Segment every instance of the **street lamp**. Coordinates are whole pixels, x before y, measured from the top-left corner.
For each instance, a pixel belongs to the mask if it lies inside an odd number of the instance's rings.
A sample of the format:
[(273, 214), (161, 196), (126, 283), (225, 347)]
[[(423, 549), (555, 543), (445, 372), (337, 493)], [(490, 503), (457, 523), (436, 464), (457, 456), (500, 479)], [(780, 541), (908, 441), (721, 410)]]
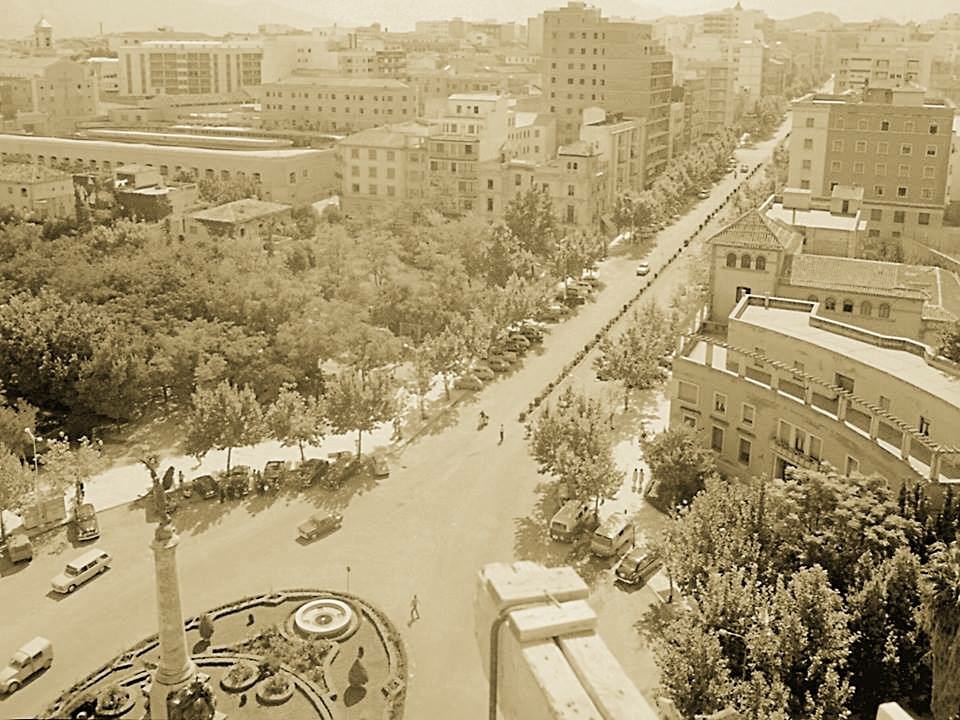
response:
[(37, 453), (37, 439), (33, 432), (29, 428), (25, 428), (24, 431), (27, 436), (31, 439), (33, 448), (34, 479), (34, 492), (37, 499), (39, 499), (39, 477)]
[(348, 564), (346, 567), (346, 590), (348, 594), (350, 591), (350, 576), (351, 568)]
[(717, 631), (718, 635), (737, 638), (745, 642), (746, 642), (746, 638), (744, 635), (722, 628), (718, 628)]

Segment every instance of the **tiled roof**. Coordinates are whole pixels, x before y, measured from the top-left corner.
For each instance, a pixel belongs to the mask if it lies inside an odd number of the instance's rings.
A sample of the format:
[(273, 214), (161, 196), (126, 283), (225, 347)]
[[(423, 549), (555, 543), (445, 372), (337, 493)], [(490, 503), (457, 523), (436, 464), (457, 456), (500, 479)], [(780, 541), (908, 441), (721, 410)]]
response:
[(223, 223), (240, 223), (261, 217), (265, 217), (288, 209), (292, 206), (284, 204), (262, 201), (254, 199), (242, 199), (190, 214), (190, 218), (201, 221)]
[(801, 254), (793, 257), (785, 280), (793, 286), (901, 297), (923, 299), (930, 299), (937, 282), (934, 269), (887, 262), (830, 256)]
[(71, 176), (67, 173), (55, 170), (41, 165), (25, 164), (5, 164), (0, 166), (0, 182), (32, 183), (37, 182), (47, 182), (61, 180), (70, 180)]
[(800, 236), (790, 229), (765, 216), (758, 209), (752, 209), (719, 231), (709, 239), (709, 243), (739, 247), (766, 250), (783, 250), (790, 246)]

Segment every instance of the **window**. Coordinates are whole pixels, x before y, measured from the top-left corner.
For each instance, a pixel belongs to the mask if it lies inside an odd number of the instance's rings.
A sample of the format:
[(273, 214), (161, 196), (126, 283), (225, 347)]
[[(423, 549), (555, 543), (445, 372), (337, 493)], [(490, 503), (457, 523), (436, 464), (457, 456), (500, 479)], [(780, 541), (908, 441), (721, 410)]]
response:
[(492, 212), (494, 209), (494, 202), (493, 198), (487, 198), (486, 203), (488, 212)]
[(921, 435), (926, 436), (930, 436), (930, 420), (922, 416), (921, 416), (919, 420), (919, 431)]
[(359, 157), (359, 149), (355, 148), (351, 148), (351, 158), (354, 159), (358, 159)]
[(376, 167), (369, 167), (368, 170), (368, 177), (371, 178), (377, 178), (378, 174), (378, 168)]
[(568, 197), (574, 197), (575, 195), (575, 185), (570, 184), (567, 188), (567, 193)]
[(867, 142), (864, 140), (858, 140), (855, 144), (855, 152), (860, 153), (865, 153), (867, 148)]
[(751, 256), (748, 254), (743, 254), (741, 257), (740, 264), (741, 268), (748, 269), (751, 267)]
[(934, 145), (927, 145), (925, 151), (925, 155), (929, 157), (937, 157), (937, 147)]
[(884, 197), (884, 185), (874, 185), (873, 189), (874, 193), (877, 197)]
[(751, 457), (751, 453), (752, 445), (750, 441), (745, 438), (739, 438), (738, 457), (738, 461), (743, 464), (749, 465)]
[(822, 456), (822, 439), (816, 436), (810, 435), (808, 439), (808, 447), (806, 453), (809, 456), (819, 461)]
[(828, 297), (824, 302), (824, 306), (826, 310), (834, 311), (836, 308), (836, 300), (832, 297)]
[(875, 174), (879, 176), (885, 176), (887, 167), (885, 163), (876, 163), (875, 166)]
[(886, 303), (881, 303), (878, 308), (878, 316), (881, 318), (890, 318), (890, 305)]
[[(377, 160), (377, 149), (368, 149), (368, 160)], [(442, 152), (442, 146), (438, 146), (438, 152)]]
[(935, 167), (931, 166), (924, 166), (922, 172), (923, 178), (927, 179), (931, 179), (935, 177)]
[(726, 415), (726, 407), (727, 397), (725, 394), (714, 392), (713, 401), (714, 412), (715, 412), (721, 415)]
[(840, 161), (834, 160), (835, 161), (831, 161), (831, 171), (835, 172), (839, 172), (840, 171), (842, 167), (842, 163)]
[(854, 304), (852, 300), (848, 299), (844, 299), (842, 305), (842, 311), (846, 313), (852, 313), (854, 308)]
[(755, 406), (745, 403), (741, 403), (741, 420), (742, 424), (752, 427), (754, 425), (755, 415)]
[(684, 425), (690, 428), (695, 430), (697, 427), (697, 420), (696, 416), (685, 412), (682, 416), (682, 421)]
[(877, 154), (888, 154), (889, 150), (889, 146), (888, 142), (879, 142), (877, 146)]
[(810, 189), (810, 183), (809, 179), (803, 179), (800, 181), (800, 185), (801, 189)]
[(724, 434), (724, 429), (718, 426), (713, 426), (711, 436), (711, 449), (717, 452), (722, 452), (723, 448)]
[(377, 185), (372, 183), (369, 186), (369, 194), (372, 195), (377, 195), (378, 190), (377, 189)]
[(893, 222), (899, 224), (904, 224), (905, 220), (905, 211), (894, 211), (894, 215)]
[(864, 165), (863, 161), (853, 162), (853, 173), (858, 174), (864, 174)]
[(914, 132), (915, 128), (915, 123), (911, 120), (906, 120), (904, 123), (904, 132)]
[(294, 172), (290, 172), (289, 175), (289, 183), (292, 184), (296, 183), (296, 173)]
[(833, 140), (832, 147), (832, 152), (843, 152), (843, 140)]
[(855, 458), (851, 456), (847, 456), (846, 459), (845, 471), (845, 475), (849, 476), (856, 473), (859, 473), (859, 461)]
[(908, 197), (908, 188), (905, 186), (897, 186), (897, 198), (904, 198)]
[(678, 399), (695, 404), (699, 404), (699, 386), (696, 384), (681, 380), (678, 382)]
[(810, 128), (814, 127), (814, 118), (810, 117), (805, 119), (805, 127)]
[(726, 257), (726, 267), (737, 267), (737, 257), (735, 253), (729, 253)]
[(807, 150), (812, 149), (813, 149), (813, 140), (809, 138), (805, 139), (804, 140), (803, 145), (803, 149)]
[(910, 177), (910, 170), (909, 165), (903, 164), (898, 165), (898, 177)]
[(930, 135), (937, 135), (939, 130), (938, 124), (936, 123), (931, 123), (929, 126), (928, 130)]
[(848, 392), (853, 393), (855, 384), (853, 379), (840, 373), (835, 373), (834, 380), (834, 384)]
[(351, 189), (353, 193), (360, 193), (360, 185), (356, 183), (351, 184)]
[(900, 145), (900, 155), (912, 155), (912, 145), (908, 143), (904, 143)]
[(881, 120), (880, 127), (881, 131), (889, 131), (890, 129), (890, 121), (885, 119)]
[(858, 120), (857, 126), (859, 130), (867, 130), (868, 128), (868, 120), (862, 118)]
[(808, 170), (812, 168), (812, 161), (808, 159), (804, 159), (803, 161), (802, 159), (802, 169)]
[(882, 209), (876, 208), (872, 208), (870, 214), (870, 221), (882, 221), (882, 217), (883, 213)]
[(933, 193), (932, 188), (921, 188), (921, 199), (928, 200), (932, 199)]
[(765, 270), (766, 260), (765, 256), (758, 256), (756, 259), (755, 266), (756, 270), (763, 271)]

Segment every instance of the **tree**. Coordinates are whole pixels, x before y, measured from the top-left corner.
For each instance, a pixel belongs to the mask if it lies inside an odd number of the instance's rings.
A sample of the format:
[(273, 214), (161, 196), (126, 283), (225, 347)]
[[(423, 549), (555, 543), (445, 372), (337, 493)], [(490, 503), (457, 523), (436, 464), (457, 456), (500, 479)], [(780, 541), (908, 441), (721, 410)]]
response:
[(624, 332), (614, 340), (605, 337), (600, 345), (601, 353), (595, 364), (608, 378), (623, 382), (624, 396), (624, 409), (628, 410), (630, 394), (633, 389), (648, 389), (666, 377), (666, 373), (659, 363), (671, 346), (672, 325), (656, 303), (648, 303), (633, 313), (630, 324)]
[(260, 186), (252, 177), (235, 175), (230, 180), (225, 180), (213, 178), (204, 178), (197, 182), (201, 200), (215, 205), (219, 205), (242, 199), (259, 197)]
[(550, 195), (537, 189), (531, 189), (514, 197), (504, 209), (504, 221), (511, 234), (519, 241), (520, 247), (538, 257), (543, 258), (548, 257), (559, 234), (559, 227), (554, 212)]
[(16, 512), (26, 505), (32, 492), (35, 478), (29, 468), (24, 465), (21, 459), (0, 441), (0, 497), (0, 542), (4, 541), (6, 536), (3, 512)]
[(37, 409), (21, 398), (13, 405), (8, 404), (2, 382), (0, 382), (0, 443), (20, 458), (26, 457), (31, 442), (25, 430), (36, 433), (36, 425)]
[(337, 375), (327, 392), (328, 406), (328, 417), (333, 428), (340, 433), (357, 431), (357, 455), (362, 455), (362, 437), (364, 432), (372, 432), (380, 423), (390, 421), (396, 415), (396, 384), (391, 374), (381, 370), (372, 371), (364, 375), (354, 369), (347, 369)]
[(191, 399), (191, 407), (186, 424), (185, 448), (188, 453), (200, 459), (213, 449), (227, 451), (226, 472), (230, 471), (233, 448), (251, 445), (261, 440), (263, 436), (263, 411), (252, 389), (248, 386), (238, 387), (225, 380), (211, 388), (197, 388)]
[(424, 401), (432, 386), (435, 374), (433, 356), (433, 348), (426, 344), (412, 350), (410, 358), (413, 372), (412, 388), (417, 397), (417, 402), (421, 419), (426, 419)]
[(662, 641), (655, 644), (657, 663), (661, 673), (661, 686), (673, 701), (683, 717), (690, 718), (697, 714), (712, 713), (725, 708), (733, 688), (719, 636), (688, 616), (686, 611), (681, 611), (680, 615), (668, 624), (661, 635)]
[(87, 481), (90, 477), (103, 470), (104, 464), (101, 454), (102, 442), (92, 441), (84, 436), (73, 444), (68, 437), (61, 433), (60, 437), (45, 440), (45, 448), (39, 459), (39, 465), (43, 469), (38, 480), (55, 492), (61, 493), (66, 490), (76, 488), (79, 483)]
[(267, 432), (285, 447), (296, 445), (300, 453), (301, 461), (305, 460), (304, 444), (318, 445), (324, 437), (326, 423), (323, 404), (318, 398), (302, 396), (293, 386), (286, 385), (281, 388), (278, 396), (265, 413), (265, 424)]
[(606, 410), (598, 400), (577, 394), (568, 386), (560, 395), (553, 407), (546, 406), (537, 420), (531, 439), (531, 449), (543, 472), (549, 472), (568, 484), (576, 497), (586, 502), (592, 502), (597, 513), (601, 499), (612, 497), (622, 484), (623, 476), (613, 461), (612, 442)]
[(934, 720), (956, 720), (960, 715), (960, 683), (956, 682), (960, 674), (960, 543), (954, 542), (949, 545), (939, 544), (934, 547), (927, 565), (923, 568), (921, 589), (924, 624), (931, 637), (931, 650), (933, 681), (931, 707)]
[(690, 502), (704, 488), (708, 478), (718, 476), (715, 454), (703, 446), (695, 431), (683, 424), (666, 430), (643, 443), (644, 456), (649, 464), (656, 493), (668, 508), (672, 509)]
[(205, 613), (200, 618), (198, 627), (198, 631), (203, 641), (208, 645), (214, 634), (215, 628), (213, 619), (209, 614)]
[(939, 337), (939, 346), (938, 350), (940, 354), (955, 362), (960, 362), (960, 321), (956, 321), (951, 325), (942, 330)]

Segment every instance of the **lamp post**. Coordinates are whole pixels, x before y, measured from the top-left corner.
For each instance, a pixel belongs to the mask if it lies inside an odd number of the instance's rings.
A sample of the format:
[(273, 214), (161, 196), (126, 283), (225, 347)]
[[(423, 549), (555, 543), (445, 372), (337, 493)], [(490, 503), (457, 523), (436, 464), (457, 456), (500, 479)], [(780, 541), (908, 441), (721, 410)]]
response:
[(32, 440), (33, 454), (34, 476), (34, 493), (37, 500), (39, 500), (39, 477), (37, 453), (37, 439), (33, 432), (29, 428), (25, 428), (23, 432)]
[(350, 576), (351, 568), (348, 564), (346, 567), (346, 590), (349, 595), (350, 589)]

